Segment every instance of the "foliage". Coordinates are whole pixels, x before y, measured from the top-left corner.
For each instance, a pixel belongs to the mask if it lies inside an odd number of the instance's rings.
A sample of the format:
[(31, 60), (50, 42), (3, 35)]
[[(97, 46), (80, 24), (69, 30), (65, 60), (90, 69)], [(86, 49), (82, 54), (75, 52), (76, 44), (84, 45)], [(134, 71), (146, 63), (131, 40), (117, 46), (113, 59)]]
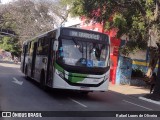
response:
[(43, 33), (52, 29), (54, 29), (55, 25), (57, 27), (65, 20), (67, 16), (67, 12), (63, 11), (65, 10), (60, 6), (58, 2), (54, 1), (46, 0), (48, 1), (40, 0), (42, 1), (30, 0), (17, 0), (10, 3), (11, 4), (1, 5), (0, 8), (0, 28), (4, 28), (11, 29), (16, 32), (22, 42), (23, 40), (29, 39), (35, 36)]
[(137, 40), (133, 41), (128, 41), (125, 46), (123, 46), (120, 48), (119, 49), (121, 54), (128, 56), (130, 52), (131, 53), (135, 53), (140, 50), (146, 50), (147, 48), (147, 41), (143, 40)]
[[(160, 54), (160, 0), (71, 0), (70, 4), (71, 8), (71, 10), (70, 10), (73, 15), (84, 16), (88, 19), (91, 19), (98, 22), (102, 24), (105, 29), (109, 30), (113, 28), (117, 28), (118, 29), (117, 36), (119, 39), (122, 35), (126, 34), (125, 35), (129, 36), (129, 42), (121, 49), (122, 53), (126, 55), (130, 52), (132, 52), (138, 49), (143, 49), (147, 47), (147, 46), (152, 47), (158, 48), (159, 53), (155, 52), (156, 53), (150, 52), (153, 54), (154, 58), (150, 58), (149, 68), (147, 73), (146, 75), (150, 78), (155, 67), (155, 62), (156, 64), (159, 57), (159, 59), (158, 78), (160, 78), (160, 58), (158, 54)], [(160, 79), (156, 86), (154, 93), (159, 94), (160, 92)], [(63, 0), (61, 1), (65, 1), (67, 0)]]
[(19, 56), (20, 52), (20, 48), (21, 48), (19, 44), (18, 43), (18, 39), (17, 38), (7, 37), (2, 37), (0, 40), (0, 48), (6, 51), (11, 52), (12, 55)]
[[(0, 46), (6, 50), (11, 52), (14, 54), (18, 54), (20, 50), (19, 44), (20, 45), (22, 45), (23, 41), (24, 41), (31, 38), (50, 30), (55, 28), (56, 27), (60, 26), (61, 22), (62, 22), (66, 19), (67, 15), (67, 13), (64, 9), (64, 8), (59, 5), (59, 2), (55, 1), (47, 0), (36, 1), (38, 0), (16, 0), (8, 4), (0, 4), (0, 29), (6, 29), (11, 30), (15, 32), (17, 36), (16, 37), (18, 38), (4, 37), (1, 39), (1, 43), (2, 42)], [(13, 44), (9, 44), (12, 43), (13, 41)]]
[[(84, 16), (89, 19), (92, 19), (100, 23), (103, 23), (105, 29), (109, 30), (113, 28), (118, 28), (117, 37), (119, 38), (123, 35), (125, 34), (129, 36), (130, 40), (126, 47), (122, 47), (124, 48), (123, 53), (126, 54), (126, 55), (136, 49), (145, 49), (147, 46), (147, 41), (148, 43), (150, 37), (149, 32), (150, 29), (155, 28), (156, 25), (156, 30), (160, 31), (160, 27), (158, 27), (160, 22), (159, 15), (159, 8), (157, 7), (157, 3), (159, 6), (159, 0), (99, 0), (70, 0), (70, 3), (66, 2), (66, 0), (61, 0), (63, 3), (70, 4), (71, 8), (70, 12), (74, 15), (80, 16)], [(158, 41), (160, 41), (159, 37), (157, 37)]]
[(140, 69), (136, 68), (138, 69), (132, 69), (132, 72), (131, 77), (141, 77), (141, 78), (145, 77), (145, 76), (144, 72)]

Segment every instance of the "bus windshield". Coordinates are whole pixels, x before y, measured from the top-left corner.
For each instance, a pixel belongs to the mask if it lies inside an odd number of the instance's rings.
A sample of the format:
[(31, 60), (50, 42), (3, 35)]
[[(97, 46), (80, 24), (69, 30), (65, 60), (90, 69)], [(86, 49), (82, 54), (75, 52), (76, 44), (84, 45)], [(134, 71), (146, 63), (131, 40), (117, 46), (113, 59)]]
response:
[(109, 48), (107, 44), (103, 44), (99, 43), (89, 42), (77, 40), (74, 40), (62, 39), (61, 42), (59, 49), (59, 53), (58, 57), (60, 61), (64, 64), (73, 66), (90, 67), (107, 67), (108, 61), (107, 59), (110, 57), (107, 57), (109, 53), (108, 50)]

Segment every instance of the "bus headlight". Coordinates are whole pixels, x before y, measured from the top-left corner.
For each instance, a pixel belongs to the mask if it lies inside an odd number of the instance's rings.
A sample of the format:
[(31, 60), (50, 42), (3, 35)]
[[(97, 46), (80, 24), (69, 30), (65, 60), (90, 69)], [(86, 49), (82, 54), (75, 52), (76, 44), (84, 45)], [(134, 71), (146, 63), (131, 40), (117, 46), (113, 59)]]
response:
[(64, 73), (59, 71), (58, 70), (58, 75), (62, 78), (64, 79)]
[(104, 77), (104, 80), (107, 80), (108, 78), (108, 76), (106, 74)]
[(64, 73), (61, 72), (59, 75), (60, 77), (64, 79)]

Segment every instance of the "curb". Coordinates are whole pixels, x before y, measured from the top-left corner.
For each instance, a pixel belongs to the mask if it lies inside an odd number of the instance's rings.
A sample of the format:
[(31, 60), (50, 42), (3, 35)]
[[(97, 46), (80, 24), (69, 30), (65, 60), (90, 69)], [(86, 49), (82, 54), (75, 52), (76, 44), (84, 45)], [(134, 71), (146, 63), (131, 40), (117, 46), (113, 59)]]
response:
[(153, 101), (155, 100), (148, 99), (144, 97), (139, 97), (139, 99), (149, 102), (159, 105), (160, 105), (160, 100), (159, 102), (157, 101)]

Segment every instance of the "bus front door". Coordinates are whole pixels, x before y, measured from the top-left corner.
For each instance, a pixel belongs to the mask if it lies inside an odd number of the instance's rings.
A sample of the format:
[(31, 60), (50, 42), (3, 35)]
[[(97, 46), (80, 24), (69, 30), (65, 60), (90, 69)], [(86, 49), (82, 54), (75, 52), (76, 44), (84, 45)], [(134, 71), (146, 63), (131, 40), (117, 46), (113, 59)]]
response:
[(54, 69), (53, 71), (54, 67), (54, 53), (52, 49), (53, 43), (52, 42), (54, 41), (50, 40), (50, 43), (48, 51), (48, 59), (47, 72), (47, 78), (46, 83), (47, 85), (52, 87), (53, 81), (53, 73)]

